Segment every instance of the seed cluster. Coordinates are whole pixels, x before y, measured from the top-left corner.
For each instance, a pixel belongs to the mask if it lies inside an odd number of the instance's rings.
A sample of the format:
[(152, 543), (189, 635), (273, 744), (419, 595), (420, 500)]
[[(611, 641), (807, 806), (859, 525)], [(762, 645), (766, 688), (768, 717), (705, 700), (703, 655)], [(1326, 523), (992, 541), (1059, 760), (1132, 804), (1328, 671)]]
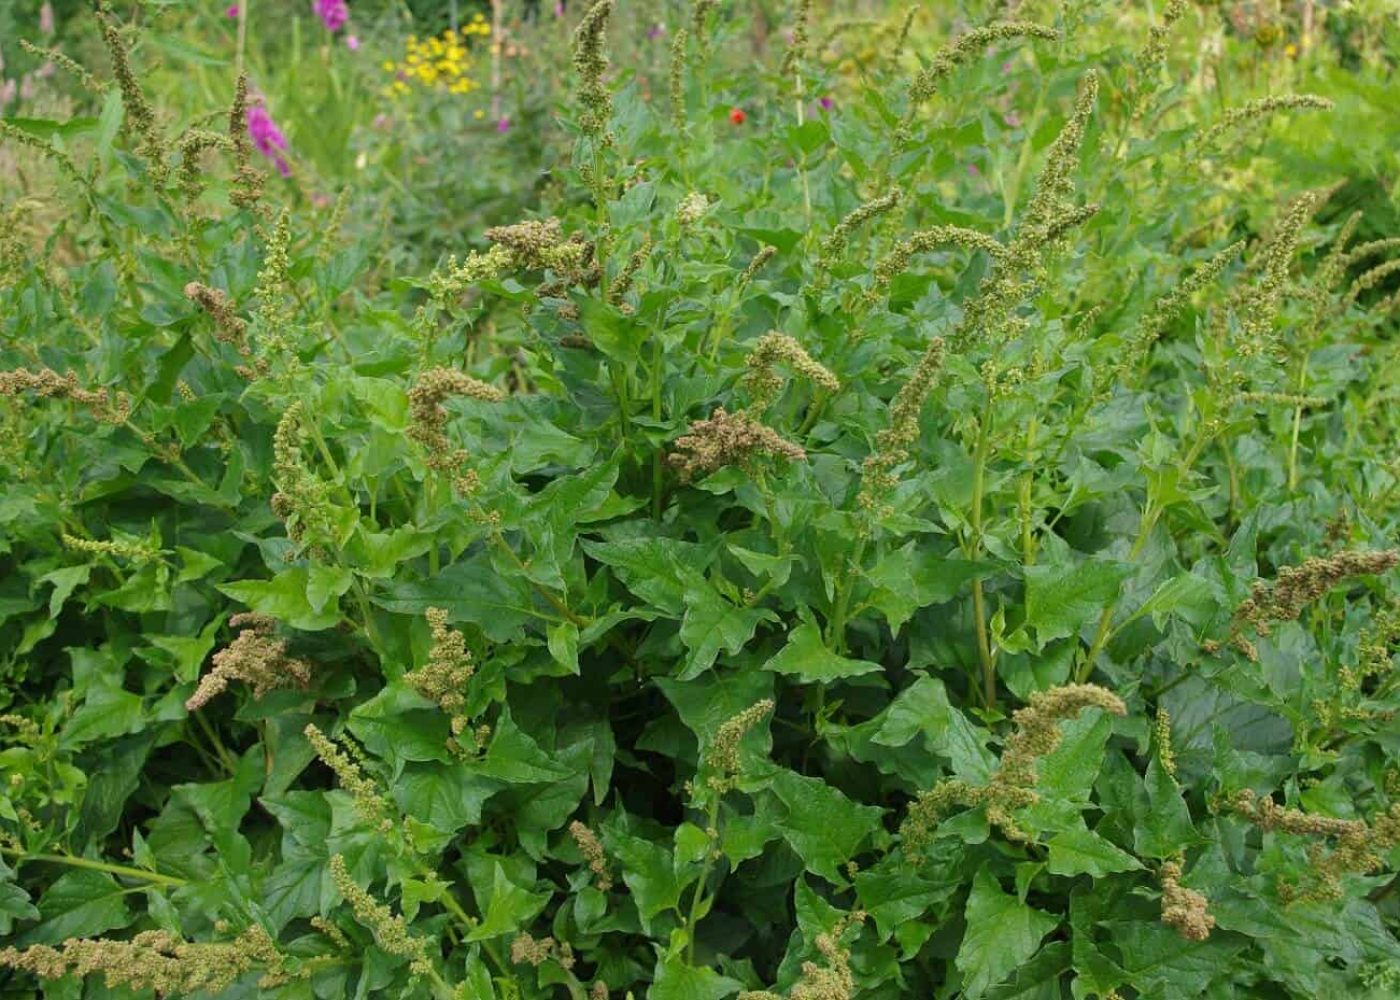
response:
[(0, 397), (15, 397), (25, 393), (32, 393), (39, 399), (68, 399), (86, 407), (95, 418), (105, 423), (123, 424), (131, 414), (131, 400), (123, 393), (112, 394), (108, 389), (92, 390), (83, 388), (79, 382), (77, 374), (71, 370), (62, 376), (51, 369), (43, 368), (36, 371), (21, 368), (9, 371), (0, 371)]
[(1295, 620), (1305, 607), (1321, 598), (1342, 582), (1355, 577), (1384, 573), (1400, 562), (1400, 550), (1382, 550), (1370, 551), (1348, 550), (1328, 556), (1311, 558), (1298, 566), (1281, 568), (1274, 581), (1262, 580), (1255, 583), (1250, 594), (1234, 611), (1231, 642), (1251, 659), (1257, 659), (1257, 650), (1239, 634), (1246, 625), (1260, 636), (1270, 636), (1273, 625)]
[(1071, 684), (1032, 694), (1027, 705), (1013, 713), (1014, 729), (1003, 748), (1000, 763), (985, 786), (975, 787), (958, 780), (942, 780), (932, 789), (921, 793), (912, 805), (901, 829), (907, 855), (916, 860), (931, 840), (942, 817), (955, 808), (985, 807), (988, 821), (1010, 839), (1020, 843), (1031, 843), (1034, 837), (1018, 825), (1012, 813), (1040, 800), (1035, 788), (1039, 761), (1055, 751), (1063, 739), (1058, 724), (1077, 717), (1086, 708), (1097, 708), (1112, 715), (1125, 716), (1127, 706), (1116, 694), (1094, 684)]
[(252, 685), (254, 698), (260, 698), (271, 690), (292, 687), (304, 687), (311, 680), (312, 668), (308, 661), (287, 656), (287, 640), (275, 636), (276, 620), (268, 616), (254, 613), (244, 613), (231, 617), (229, 625), (240, 632), (228, 646), (214, 654), (211, 669), (201, 680), (195, 692), (186, 702), (186, 709), (192, 712), (203, 707), (227, 688), (231, 681), (237, 680)]
[(10, 946), (0, 951), (0, 966), (29, 973), (47, 980), (102, 974), (109, 989), (150, 990), (161, 996), (201, 993), (217, 994), (227, 990), (246, 973), (261, 968), (265, 972), (258, 985), (267, 990), (287, 982), (286, 960), (267, 931), (254, 923), (233, 940), (224, 942), (189, 942), (165, 930), (141, 931), (129, 940), (67, 938), (58, 948), (38, 944), (22, 950)]
[(680, 473), (683, 479), (690, 480), (729, 465), (751, 466), (760, 457), (767, 456), (802, 462), (806, 457), (805, 449), (787, 440), (743, 410), (732, 413), (720, 407), (715, 409), (710, 418), (692, 422), (688, 433), (675, 440), (675, 450), (669, 457), (669, 461)]
[(1278, 832), (1314, 840), (1307, 848), (1309, 863), (1307, 884), (1301, 888), (1285, 884), (1279, 887), (1284, 898), (1316, 901), (1339, 899), (1342, 893), (1342, 878), (1346, 873), (1369, 874), (1381, 869), (1386, 855), (1400, 843), (1400, 803), (1395, 804), (1369, 822), (1324, 817), (1280, 806), (1267, 796), (1260, 796), (1247, 789), (1235, 794), (1227, 803), (1228, 808), (1265, 832)]
[(485, 402), (499, 402), (506, 397), (501, 390), (455, 369), (436, 367), (422, 373), (408, 395), (410, 406), (410, 425), (407, 436), (422, 445), (426, 453), (425, 464), (432, 470), (452, 475), (455, 488), (464, 495), (474, 494), (479, 484), (475, 471), (465, 468), (470, 456), (466, 449), (455, 447), (445, 433), (448, 412), (441, 404), (450, 397), (463, 396)]
[(799, 376), (806, 379), (827, 392), (839, 392), (840, 382), (827, 368), (812, 358), (795, 338), (772, 330), (759, 339), (747, 357), (748, 371), (743, 380), (752, 400), (750, 411), (755, 414), (762, 414), (781, 391), (785, 381), (776, 371), (778, 364), (786, 364)]
[(377, 945), (386, 952), (410, 960), (410, 966), (416, 977), (432, 975), (432, 967), (427, 952), (429, 940), (413, 934), (403, 918), (394, 914), (389, 907), (381, 903), (355, 882), (342, 855), (332, 854), (329, 865), (332, 882), (351, 908), (357, 921), (373, 933)]
[(1215, 924), (1215, 917), (1208, 912), (1208, 899), (1201, 893), (1180, 884), (1184, 868), (1179, 860), (1170, 860), (1162, 864), (1159, 875), (1162, 886), (1162, 922), (1174, 928), (1187, 940), (1198, 941), (1206, 940)]

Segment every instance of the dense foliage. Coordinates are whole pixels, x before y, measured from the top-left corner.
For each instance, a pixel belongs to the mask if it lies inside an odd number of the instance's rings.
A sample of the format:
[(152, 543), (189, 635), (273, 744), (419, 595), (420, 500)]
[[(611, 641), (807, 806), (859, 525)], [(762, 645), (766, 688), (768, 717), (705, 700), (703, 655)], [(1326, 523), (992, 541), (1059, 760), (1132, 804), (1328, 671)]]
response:
[[(266, 117), (288, 106), (237, 75), (258, 12), (199, 14), (240, 46), (184, 92), (152, 85), (151, 39), (110, 8), (72, 12), (57, 33), (102, 43), (90, 78), (74, 63), (73, 118), (0, 118), (0, 153), (20, 164), (0, 209), (0, 899), (0, 995), (101, 996), (766, 999), (1395, 996), (1400, 989), (1400, 775), (1395, 430), (1396, 185), (1393, 35), (1340, 15), (1293, 39), (1293, 21), (1169, 0), (1153, 17), (1094, 2), (1023, 3), (1012, 20), (980, 8), (954, 22), (870, 3), (871, 20), (848, 24), (810, 0), (775, 15), (737, 3), (670, 4), (660, 40), (614, 0), (596, 0), (515, 36), (572, 60), (564, 92), (546, 78), (445, 92), (468, 43), (393, 42), (449, 68), (397, 72), (396, 119), (416, 127), (368, 160), (360, 105), (326, 117), (324, 163), (372, 178), (338, 198), (314, 196), (318, 167)], [(367, 103), (382, 89), (339, 76), (337, 47), (318, 70), (287, 64)], [(1324, 95), (1250, 86), (1288, 83), (1296, 58)], [(227, 104), (187, 110), (185, 102), (217, 75)], [(449, 151), (495, 133), (480, 169)], [(389, 190), (407, 161), (431, 190)], [(448, 210), (460, 182), (475, 230)]]

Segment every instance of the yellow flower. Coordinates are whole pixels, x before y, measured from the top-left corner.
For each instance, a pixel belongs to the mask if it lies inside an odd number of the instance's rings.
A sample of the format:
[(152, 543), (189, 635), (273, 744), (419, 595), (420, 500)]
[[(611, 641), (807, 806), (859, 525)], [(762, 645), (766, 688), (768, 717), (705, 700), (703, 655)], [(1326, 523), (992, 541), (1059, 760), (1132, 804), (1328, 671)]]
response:
[(1298, 53), (1298, 48), (1295, 43), (1289, 42), (1284, 49), (1284, 54), (1289, 58), (1295, 58)]

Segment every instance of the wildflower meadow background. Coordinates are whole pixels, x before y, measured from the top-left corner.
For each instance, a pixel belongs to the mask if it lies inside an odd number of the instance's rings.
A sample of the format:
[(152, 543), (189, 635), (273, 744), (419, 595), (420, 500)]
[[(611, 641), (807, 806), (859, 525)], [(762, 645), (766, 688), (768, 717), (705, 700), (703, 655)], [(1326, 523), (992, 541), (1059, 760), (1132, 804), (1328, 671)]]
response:
[(1400, 9), (1393, 0), (567, 0), (5, 0), (0, 28), (0, 996), (661, 1000), (1400, 998), (1400, 357)]

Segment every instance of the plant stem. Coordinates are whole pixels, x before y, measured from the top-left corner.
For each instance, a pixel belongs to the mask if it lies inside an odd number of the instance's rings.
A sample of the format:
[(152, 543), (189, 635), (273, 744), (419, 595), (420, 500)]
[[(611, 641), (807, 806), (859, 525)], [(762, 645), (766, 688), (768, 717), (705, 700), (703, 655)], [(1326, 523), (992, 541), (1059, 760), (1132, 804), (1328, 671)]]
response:
[[(692, 899), (689, 914), (686, 920), (687, 939), (685, 956), (687, 964), (693, 964), (696, 935), (695, 929), (701, 916), (701, 906), (707, 881), (713, 864), (712, 852), (707, 850)], [(722, 797), (718, 791), (712, 791), (713, 797), (707, 816), (706, 831), (715, 830)]]
[(827, 642), (836, 653), (843, 654), (846, 648), (845, 635), (850, 599), (855, 587), (856, 577), (860, 574), (865, 550), (868, 543), (868, 536), (862, 533), (850, 561), (847, 572), (841, 583), (830, 624)]
[[(970, 519), (969, 560), (980, 561), (984, 529), (983, 511), (985, 488), (985, 474), (990, 445), (993, 412), (990, 397), (979, 423), (978, 437), (973, 458), (973, 486)], [(984, 701), (987, 708), (995, 710), (997, 702), (995, 665), (987, 631), (985, 600), (982, 581), (974, 578), (972, 585), (974, 623), (982, 680)]]
[(67, 854), (30, 854), (10, 847), (0, 847), (0, 855), (7, 855), (16, 859), (20, 862), (34, 862), (58, 864), (102, 872), (121, 877), (141, 880), (154, 884), (177, 888), (187, 884), (187, 880), (128, 866), (119, 865)]
[[(1300, 402), (1295, 408), (1293, 416), (1290, 445), (1287, 464), (1287, 488), (1290, 493), (1294, 491), (1297, 485), (1298, 477), (1298, 454), (1303, 406)], [(1308, 372), (1308, 362), (1305, 356), (1300, 367), (1297, 387), (1297, 391), (1300, 396), (1304, 393)]]

